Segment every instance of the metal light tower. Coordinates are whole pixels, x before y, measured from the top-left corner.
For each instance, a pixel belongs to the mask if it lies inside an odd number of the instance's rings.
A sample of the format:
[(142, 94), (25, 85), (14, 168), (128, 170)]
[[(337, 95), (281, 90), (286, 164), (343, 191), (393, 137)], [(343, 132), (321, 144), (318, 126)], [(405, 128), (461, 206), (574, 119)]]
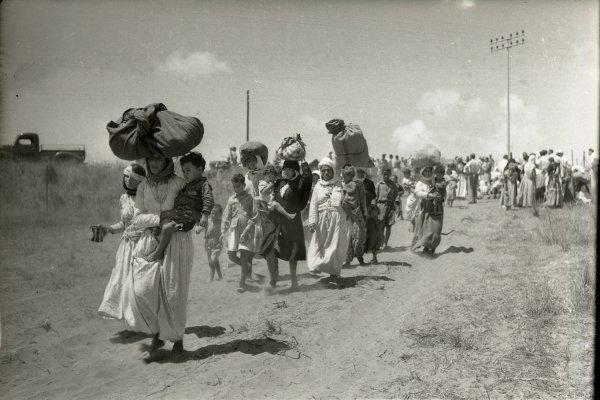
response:
[(497, 52), (503, 50), (507, 50), (507, 151), (510, 157), (511, 156), (510, 143), (510, 48), (526, 44), (525, 43), (525, 34), (523, 29), (520, 32), (510, 33), (506, 36), (501, 36), (500, 38), (490, 39), (490, 48), (491, 52)]

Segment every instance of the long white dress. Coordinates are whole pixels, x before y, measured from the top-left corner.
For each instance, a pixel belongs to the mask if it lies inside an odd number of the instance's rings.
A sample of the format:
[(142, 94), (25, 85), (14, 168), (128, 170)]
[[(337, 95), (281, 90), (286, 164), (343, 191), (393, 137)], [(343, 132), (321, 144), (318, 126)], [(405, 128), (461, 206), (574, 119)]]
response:
[(316, 224), (316, 230), (311, 237), (307, 253), (307, 264), (310, 271), (328, 273), (334, 275), (340, 275), (342, 266), (346, 260), (347, 253), (350, 242), (350, 234), (351, 222), (342, 207), (342, 202), (344, 195), (341, 183), (330, 183), (319, 181), (314, 187), (310, 202), (309, 217), (309, 224)]
[(190, 276), (193, 258), (193, 246), (191, 232), (177, 231), (173, 233), (171, 240), (165, 251), (163, 261), (148, 262), (142, 258), (155, 249), (158, 243), (150, 228), (158, 226), (160, 222), (160, 212), (172, 209), (176, 194), (185, 186), (185, 182), (181, 177), (173, 176), (164, 183), (153, 185), (146, 180), (139, 185), (136, 198), (134, 224), (136, 228), (145, 228), (135, 248), (132, 261), (133, 279), (132, 284), (127, 291), (134, 296), (136, 306), (125, 310), (124, 320), (136, 331), (154, 334), (159, 332), (159, 339), (175, 342), (182, 339), (184, 334), (187, 314), (187, 302)]
[(132, 297), (127, 295), (126, 291), (123, 291), (123, 286), (133, 279), (131, 264), (133, 251), (136, 243), (140, 236), (141, 231), (135, 230), (132, 224), (134, 216), (135, 197), (124, 193), (120, 198), (120, 203), (121, 223), (124, 229), (115, 258), (115, 265), (112, 271), (111, 276), (105, 290), (102, 303), (97, 311), (104, 317), (122, 320), (124, 315), (124, 310), (132, 306)]

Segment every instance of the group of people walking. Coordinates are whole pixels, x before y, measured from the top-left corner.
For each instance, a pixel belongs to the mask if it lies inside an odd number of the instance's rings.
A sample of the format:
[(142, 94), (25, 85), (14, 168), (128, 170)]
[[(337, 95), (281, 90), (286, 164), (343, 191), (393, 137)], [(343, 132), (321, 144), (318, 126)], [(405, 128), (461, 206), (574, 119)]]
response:
[[(248, 290), (248, 281), (252, 279), (253, 258), (265, 258), (270, 278), (264, 289), (267, 294), (274, 293), (279, 279), (279, 262), (288, 262), (292, 292), (298, 290), (297, 267), (299, 261), (306, 261), (309, 271), (315, 274), (326, 273), (325, 283), (337, 284), (343, 267), (356, 259), (363, 266), (365, 253), (372, 252), (371, 263), (378, 263), (377, 252), (388, 246), (391, 230), (398, 218), (409, 220), (413, 238), (410, 249), (428, 254), (434, 253), (441, 240), (445, 205), (451, 206), (455, 198), (466, 198), (472, 203), (477, 201), (480, 179), (491, 180), (494, 173), (501, 171), (502, 187), (501, 202), (507, 209), (516, 206), (529, 207), (540, 199), (542, 182), (544, 203), (550, 206), (560, 206), (569, 190), (565, 182), (566, 172), (559, 152), (556, 158), (524, 154), (521, 163), (506, 157), (496, 167), (489, 158), (478, 159), (472, 153), (465, 164), (458, 156), (456, 162), (445, 167), (438, 163), (403, 169), (400, 181), (390, 165), (380, 164), (381, 179), (376, 183), (368, 178), (367, 169), (350, 165), (337, 166), (331, 156), (323, 158), (313, 172), (305, 162), (285, 160), (281, 165), (271, 165), (258, 156), (240, 160), (245, 173), (234, 173), (231, 177), (232, 194), (224, 207), (215, 203), (210, 183), (204, 175), (206, 162), (201, 154), (193, 152), (179, 158), (183, 178), (175, 175), (175, 164), (171, 158), (153, 157), (144, 160), (144, 165), (130, 164), (123, 171), (124, 194), (120, 198), (121, 221), (104, 228), (106, 233), (122, 234), (114, 267), (99, 310), (101, 315), (123, 321), (134, 331), (152, 334), (149, 358), (168, 341), (174, 342), (172, 352), (181, 353), (186, 322), (188, 292), (194, 252), (191, 231), (204, 235), (211, 281), (223, 277), (218, 257), (225, 247), (229, 261), (241, 267), (238, 293)], [(401, 199), (402, 193), (408, 194), (404, 208)]]
[[(265, 164), (261, 158), (240, 160), (246, 174), (236, 173), (231, 177), (232, 194), (224, 207), (214, 202), (211, 185), (204, 175), (206, 162), (200, 153), (191, 152), (179, 159), (183, 178), (175, 175), (175, 164), (171, 158), (153, 157), (145, 159), (143, 165), (131, 164), (123, 170), (123, 185), (125, 192), (120, 199), (121, 221), (104, 227), (104, 233), (121, 234), (114, 267), (99, 308), (101, 316), (123, 321), (134, 331), (153, 335), (148, 359), (168, 341), (174, 342), (172, 352), (181, 354), (186, 321), (188, 292), (194, 252), (192, 230), (204, 236), (211, 281), (223, 277), (218, 257), (224, 247), (230, 261), (242, 267), (237, 291), (243, 293), (252, 277), (252, 262), (254, 258), (265, 258), (270, 278), (264, 289), (269, 294), (274, 291), (279, 279), (279, 262), (289, 263), (291, 291), (298, 290), (297, 261), (306, 261), (309, 271), (315, 274), (324, 273), (330, 275), (323, 281), (336, 284), (343, 268), (355, 259), (365, 265), (364, 253), (373, 252), (372, 263), (378, 263), (377, 252), (387, 245), (394, 222), (402, 212), (400, 200), (403, 185), (393, 180), (391, 168), (384, 166), (381, 171), (382, 179), (376, 184), (367, 177), (367, 169), (348, 165), (339, 168), (331, 157), (324, 157), (313, 172), (305, 162), (285, 161), (279, 166)], [(443, 212), (443, 196), (433, 182), (433, 168), (422, 171), (422, 181), (408, 185), (412, 199), (409, 213), (415, 224), (413, 247), (433, 251), (439, 242)]]

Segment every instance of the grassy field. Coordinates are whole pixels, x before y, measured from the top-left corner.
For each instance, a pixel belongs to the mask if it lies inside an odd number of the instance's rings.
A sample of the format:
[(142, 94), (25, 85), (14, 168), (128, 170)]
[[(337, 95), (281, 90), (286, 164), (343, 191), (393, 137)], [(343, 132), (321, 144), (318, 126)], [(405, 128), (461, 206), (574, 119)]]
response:
[[(590, 207), (568, 207), (558, 210), (540, 209), (538, 217), (530, 210), (505, 211), (493, 200), (471, 205), (459, 201), (445, 211), (443, 240), (435, 257), (424, 257), (406, 250), (411, 238), (406, 221), (398, 221), (394, 227), (390, 249), (380, 254), (381, 265), (353, 266), (343, 270), (341, 284), (334, 289), (308, 273), (304, 262), (299, 263), (301, 292), (290, 293), (286, 264), (281, 264), (282, 283), (276, 295), (265, 298), (258, 285), (241, 296), (234, 291), (240, 268), (225, 269), (225, 281), (207, 284), (208, 270), (200, 236), (194, 236), (196, 254), (191, 278), (184, 357), (164, 359), (146, 366), (140, 360), (149, 337), (129, 334), (122, 325), (102, 320), (95, 314), (113, 265), (118, 236), (108, 236), (104, 243), (91, 243), (88, 225), (107, 212), (110, 221), (117, 217), (116, 200), (120, 192), (120, 167), (110, 165), (111, 177), (102, 178), (114, 187), (114, 197), (100, 203), (107, 211), (81, 212), (96, 203), (78, 204), (67, 196), (77, 196), (77, 191), (65, 191), (64, 203), (80, 209), (57, 209), (52, 224), (19, 224), (9, 218), (0, 228), (0, 310), (2, 317), (2, 347), (0, 351), (0, 392), (8, 398), (90, 399), (105, 398), (164, 399), (211, 398), (451, 398), (592, 398), (596, 280), (595, 236), (597, 231), (595, 210)], [(228, 194), (228, 179), (224, 179), (213, 187), (224, 199)], [(264, 260), (255, 260), (255, 272), (266, 277)], [(220, 264), (227, 265), (223, 253)]]

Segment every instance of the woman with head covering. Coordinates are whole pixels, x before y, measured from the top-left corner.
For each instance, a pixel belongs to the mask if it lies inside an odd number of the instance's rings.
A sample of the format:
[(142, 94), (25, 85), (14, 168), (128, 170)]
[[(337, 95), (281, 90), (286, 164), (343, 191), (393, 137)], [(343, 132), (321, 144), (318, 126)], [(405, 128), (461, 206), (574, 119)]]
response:
[(306, 260), (306, 249), (304, 239), (304, 233), (302, 221), (300, 213), (307, 205), (310, 195), (312, 184), (312, 174), (307, 163), (303, 162), (301, 167), (297, 161), (291, 161), (287, 160), (283, 162), (281, 173), (281, 178), (276, 181), (274, 187), (274, 200), (281, 205), (286, 212), (290, 214), (295, 214), (294, 219), (289, 219), (280, 214), (279, 221), (278, 249), (276, 249), (276, 254), (277, 258), (288, 262), (290, 268), (291, 290), (298, 290), (298, 284), (296, 276), (297, 262), (299, 261)]
[(403, 172), (404, 177), (402, 182), (404, 187), (408, 194), (406, 201), (405, 215), (407, 220), (411, 221), (411, 227), (409, 228), (409, 232), (414, 232), (416, 211), (418, 206), (418, 202), (417, 198), (414, 193), (416, 182), (412, 174), (411, 170), (407, 168)]
[(526, 158), (524, 153), (523, 173), (520, 185), (518, 191), (518, 206), (523, 207), (533, 207), (536, 201), (536, 157), (535, 153), (530, 153)]
[(134, 228), (133, 224), (135, 200), (138, 186), (145, 178), (146, 172), (142, 166), (135, 164), (130, 164), (123, 170), (123, 186), (126, 192), (120, 196), (120, 208), (121, 220), (117, 223), (103, 228), (104, 231), (113, 234), (123, 232), (119, 245), (116, 256), (114, 267), (104, 293), (103, 300), (98, 310), (102, 316), (123, 321), (125, 310), (131, 306), (130, 299), (123, 290), (124, 282), (133, 280), (132, 273), (131, 264), (134, 247), (140, 237), (141, 231)]
[(328, 273), (334, 278), (339, 277), (343, 265), (346, 260), (350, 237), (351, 222), (343, 208), (344, 193), (342, 184), (334, 174), (335, 165), (330, 158), (323, 158), (319, 164), (321, 178), (314, 188), (310, 203), (309, 222), (309, 229), (313, 234), (309, 244), (307, 262), (310, 271)]
[(152, 353), (164, 345), (164, 339), (174, 342), (173, 353), (183, 353), (183, 338), (186, 324), (187, 302), (190, 275), (193, 258), (193, 246), (191, 232), (176, 231), (172, 234), (171, 240), (164, 253), (164, 259), (157, 261), (148, 261), (143, 258), (156, 249), (157, 243), (154, 232), (159, 226), (162, 214), (164, 218), (199, 220), (201, 216), (194, 210), (173, 210), (175, 197), (185, 185), (185, 180), (175, 175), (173, 161), (169, 158), (155, 157), (146, 159), (147, 178), (139, 187), (135, 204), (134, 225), (136, 229), (142, 229), (141, 237), (134, 250), (132, 265), (134, 277), (131, 289), (136, 304), (125, 317), (126, 323), (137, 331), (153, 334), (148, 361), (152, 361)]
[(501, 198), (501, 206), (502, 206), (509, 210), (513, 207), (518, 207), (518, 187), (520, 179), (520, 172), (518, 167), (518, 163), (512, 158), (510, 158), (507, 163), (505, 167), (503, 172), (504, 188), (503, 194)]
[(415, 251), (421, 247), (425, 253), (433, 254), (441, 240), (441, 234), (443, 223), (443, 207), (445, 194), (441, 187), (441, 182), (437, 186), (435, 181), (436, 177), (433, 166), (426, 166), (421, 171), (421, 177), (415, 186), (414, 193), (418, 200), (417, 214), (415, 220), (415, 226), (411, 249)]
[(561, 167), (560, 163), (556, 162), (553, 157), (549, 157), (549, 164), (547, 170), (546, 198), (545, 204), (547, 207), (556, 208), (562, 207), (563, 201), (562, 185), (560, 180), (561, 172)]

